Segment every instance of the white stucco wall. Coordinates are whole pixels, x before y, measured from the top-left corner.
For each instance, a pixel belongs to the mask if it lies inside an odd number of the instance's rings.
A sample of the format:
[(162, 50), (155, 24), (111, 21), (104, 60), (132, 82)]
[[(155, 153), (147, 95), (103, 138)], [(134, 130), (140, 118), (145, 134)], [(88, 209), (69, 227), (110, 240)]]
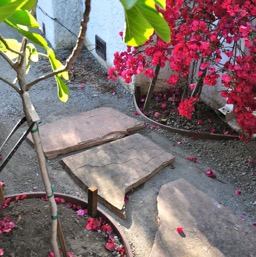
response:
[[(39, 0), (37, 7), (37, 19), (42, 29), (44, 23), (45, 26), (45, 31), (46, 37), (54, 49), (64, 48), (66, 49), (71, 48), (75, 45), (76, 41), (76, 35), (78, 34), (83, 10), (82, 5), (83, 7), (82, 0), (71, 0), (73, 1), (65, 0)], [(58, 23), (62, 24), (68, 29), (66, 29)], [(68, 30), (73, 31), (74, 35), (68, 31)], [(52, 19), (58, 19), (55, 21)]]
[[(114, 53), (118, 51), (122, 51), (126, 49), (126, 45), (122, 41), (121, 37), (119, 36), (119, 32), (123, 31), (124, 25), (124, 15), (123, 8), (121, 4), (118, 0), (93, 0), (91, 3), (91, 12), (86, 37), (86, 45), (88, 49), (92, 50), (93, 55), (97, 58), (100, 63), (106, 67), (108, 67), (112, 65), (114, 57)], [(97, 54), (95, 50), (95, 35), (97, 35), (106, 42), (106, 62), (100, 57)]]

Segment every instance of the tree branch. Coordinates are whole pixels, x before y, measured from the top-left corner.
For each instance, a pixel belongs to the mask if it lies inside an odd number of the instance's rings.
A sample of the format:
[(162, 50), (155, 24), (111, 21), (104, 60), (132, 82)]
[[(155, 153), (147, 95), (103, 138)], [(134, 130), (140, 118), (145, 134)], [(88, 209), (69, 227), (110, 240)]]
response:
[(60, 69), (58, 69), (52, 72), (38, 78), (33, 81), (29, 82), (26, 86), (26, 91), (27, 91), (34, 85), (43, 80), (45, 80), (56, 75), (65, 71), (71, 68), (75, 60), (83, 46), (83, 43), (85, 38), (85, 34), (87, 29), (87, 25), (89, 20), (89, 16), (91, 7), (91, 0), (85, 0), (85, 7), (86, 7), (83, 15), (83, 19), (81, 22), (80, 30), (76, 44), (71, 54), (67, 60), (66, 59), (66, 64)]
[(9, 58), (8, 57), (4, 52), (0, 51), (0, 56), (2, 56), (9, 65), (15, 70), (16, 70), (15, 63)]
[(16, 85), (1, 77), (0, 76), (0, 80), (4, 82), (10, 86), (20, 94), (21, 93), (18, 87), (16, 87)]
[(9, 46), (4, 38), (0, 35), (0, 41), (3, 43), (7, 50), (11, 51), (12, 52), (17, 54), (18, 55), (22, 55), (22, 53), (11, 48)]

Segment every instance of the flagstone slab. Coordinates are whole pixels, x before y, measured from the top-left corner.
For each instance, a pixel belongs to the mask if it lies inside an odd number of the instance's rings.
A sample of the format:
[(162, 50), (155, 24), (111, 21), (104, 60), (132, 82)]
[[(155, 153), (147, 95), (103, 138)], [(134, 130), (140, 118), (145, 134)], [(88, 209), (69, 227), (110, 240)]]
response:
[[(227, 208), (217, 202), (184, 180), (180, 179), (164, 185), (161, 188), (157, 199), (157, 203), (159, 222), (159, 227), (155, 237), (154, 244), (150, 256), (151, 257), (227, 257), (256, 256), (256, 250), (255, 246), (256, 240), (256, 230), (253, 225), (249, 225), (240, 218), (235, 215)], [(182, 226), (184, 233), (179, 234), (175, 229)]]
[[(53, 123), (40, 126), (40, 134), (44, 152), (48, 159), (52, 159), (62, 154), (65, 154), (77, 150), (83, 149), (121, 138), (128, 134), (128, 133), (136, 131), (144, 127), (144, 123), (134, 118), (128, 116), (110, 107), (102, 107), (86, 112), (80, 113), (74, 116), (59, 120)], [(28, 138), (32, 143), (32, 139), (31, 135)]]
[(174, 156), (146, 138), (139, 134), (133, 134), (133, 135), (102, 145), (62, 159), (61, 162), (66, 170), (81, 187), (85, 190), (89, 187), (93, 186), (98, 188), (98, 192), (99, 200), (119, 216), (125, 218), (124, 198), (126, 193), (136, 187), (142, 184), (166, 166), (174, 161)]

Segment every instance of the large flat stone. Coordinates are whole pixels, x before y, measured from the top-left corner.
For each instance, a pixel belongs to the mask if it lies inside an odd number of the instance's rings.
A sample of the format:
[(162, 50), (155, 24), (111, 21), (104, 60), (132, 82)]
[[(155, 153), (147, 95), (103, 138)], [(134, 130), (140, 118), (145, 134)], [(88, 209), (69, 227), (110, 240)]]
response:
[[(231, 211), (203, 193), (184, 180), (181, 179), (164, 185), (161, 188), (157, 200), (157, 204), (159, 220), (159, 226), (150, 256), (151, 257), (239, 257), (245, 256), (256, 257), (256, 252), (255, 244), (256, 242), (256, 229), (251, 225), (249, 225), (238, 217), (234, 215)], [(176, 230), (177, 227), (182, 227), (184, 231), (184, 235), (180, 235)]]
[[(48, 159), (53, 159), (59, 155), (101, 144), (110, 141), (124, 137), (127, 133), (135, 131), (144, 127), (144, 124), (136, 119), (128, 116), (114, 109), (107, 107), (102, 107), (67, 118), (59, 120), (53, 123), (40, 126), (40, 134), (44, 152)], [(27, 138), (32, 142), (32, 138), (31, 135)]]
[(65, 168), (79, 185), (85, 190), (89, 187), (94, 186), (98, 188), (99, 200), (122, 218), (125, 218), (124, 201), (125, 193), (140, 185), (157, 173), (160, 170), (174, 161), (174, 156), (167, 152), (138, 133), (130, 136), (102, 145), (62, 159), (61, 161)]

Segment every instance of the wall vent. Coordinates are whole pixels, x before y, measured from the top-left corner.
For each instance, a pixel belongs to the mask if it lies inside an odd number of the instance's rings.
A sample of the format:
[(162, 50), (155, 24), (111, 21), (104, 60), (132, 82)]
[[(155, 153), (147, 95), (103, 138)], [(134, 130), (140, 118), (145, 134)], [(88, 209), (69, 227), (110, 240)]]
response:
[(96, 52), (105, 62), (106, 60), (106, 42), (103, 40), (97, 35), (95, 35), (95, 42), (96, 48)]

